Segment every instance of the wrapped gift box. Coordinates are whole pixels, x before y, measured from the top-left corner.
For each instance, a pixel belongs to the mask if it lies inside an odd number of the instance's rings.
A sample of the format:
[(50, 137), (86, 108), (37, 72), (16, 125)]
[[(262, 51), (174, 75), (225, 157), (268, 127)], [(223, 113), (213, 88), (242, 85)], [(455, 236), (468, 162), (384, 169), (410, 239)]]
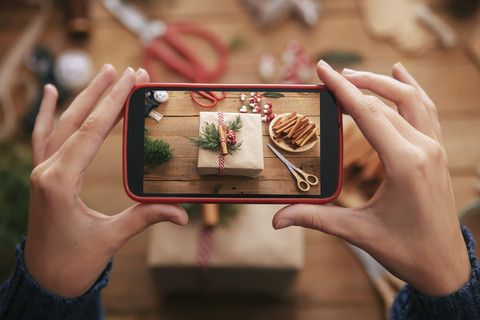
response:
[[(236, 133), (237, 142), (243, 141), (240, 150), (234, 151), (233, 154), (225, 156), (224, 175), (236, 175), (252, 177), (258, 176), (264, 168), (263, 150), (262, 141), (262, 126), (261, 116), (256, 114), (223, 113), (225, 125), (234, 120), (240, 115), (243, 125), (242, 129)], [(206, 150), (199, 148), (198, 159), (198, 167), (200, 175), (219, 175), (219, 153)], [(200, 112), (199, 119), (199, 132), (202, 132), (202, 129), (206, 123), (213, 123), (218, 124), (218, 112)]]
[(199, 233), (202, 228), (200, 219), (191, 220), (187, 226), (183, 227), (161, 222), (149, 229), (147, 260), (148, 265), (154, 273), (157, 285), (160, 291), (166, 294), (177, 293), (193, 293), (208, 290), (209, 293), (261, 294), (281, 295), (288, 293), (294, 283), (296, 276), (303, 266), (304, 260), (303, 232), (302, 228), (289, 228), (282, 230), (273, 230), (271, 223), (273, 216), (282, 206), (278, 205), (241, 205), (237, 213), (228, 217), (228, 224), (224, 226), (219, 226), (214, 229), (211, 240), (211, 253), (206, 280), (198, 265), (197, 252), (199, 241)]

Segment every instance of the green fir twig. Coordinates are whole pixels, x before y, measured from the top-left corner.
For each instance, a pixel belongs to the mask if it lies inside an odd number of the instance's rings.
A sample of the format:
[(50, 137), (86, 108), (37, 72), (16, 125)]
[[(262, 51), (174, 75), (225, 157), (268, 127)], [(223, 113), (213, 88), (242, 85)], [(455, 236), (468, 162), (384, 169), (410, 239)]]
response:
[(145, 128), (144, 135), (144, 162), (145, 166), (152, 168), (157, 166), (165, 162), (173, 157), (173, 149), (169, 143), (161, 139), (153, 139), (148, 136), (148, 128)]
[[(186, 136), (184, 137), (191, 142), (196, 146), (208, 151), (217, 152), (220, 150), (220, 144), (218, 131), (216, 123), (211, 123), (205, 122), (205, 124), (202, 128), (202, 131), (199, 135), (198, 139), (191, 138)], [(233, 130), (238, 133), (242, 129), (243, 125), (240, 115), (238, 115), (234, 121), (230, 121), (227, 125), (227, 130)], [(241, 150), (241, 146), (243, 141), (241, 141), (234, 145), (232, 145), (227, 143), (227, 148), (228, 154), (232, 155), (234, 151)]]
[(277, 92), (266, 92), (261, 96), (271, 98), (280, 98), (285, 97), (285, 95), (281, 93)]

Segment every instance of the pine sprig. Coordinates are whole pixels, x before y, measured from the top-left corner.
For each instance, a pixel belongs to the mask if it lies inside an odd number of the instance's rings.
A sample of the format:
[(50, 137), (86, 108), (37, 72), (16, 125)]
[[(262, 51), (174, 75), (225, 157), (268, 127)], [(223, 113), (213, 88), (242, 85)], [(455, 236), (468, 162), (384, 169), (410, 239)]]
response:
[(153, 139), (148, 136), (147, 137), (148, 129), (149, 128), (145, 128), (144, 135), (144, 164), (149, 167), (155, 167), (168, 160), (173, 157), (173, 149), (169, 143), (161, 139)]
[(239, 132), (243, 127), (243, 123), (239, 114), (235, 119), (235, 120), (228, 123), (227, 125), (227, 129), (229, 130), (233, 130), (237, 132)]
[[(202, 133), (199, 134), (199, 138), (197, 139), (192, 138), (185, 136), (185, 138), (191, 142), (196, 146), (208, 151), (217, 152), (220, 150), (220, 146), (219, 135), (216, 123), (211, 123), (205, 122), (205, 124), (202, 128)], [(233, 130), (238, 133), (242, 129), (243, 125), (240, 115), (238, 115), (234, 121), (230, 121), (227, 125), (227, 130)], [(227, 150), (230, 155), (235, 151), (240, 150), (243, 141), (241, 141), (234, 145), (232, 145), (227, 143)]]

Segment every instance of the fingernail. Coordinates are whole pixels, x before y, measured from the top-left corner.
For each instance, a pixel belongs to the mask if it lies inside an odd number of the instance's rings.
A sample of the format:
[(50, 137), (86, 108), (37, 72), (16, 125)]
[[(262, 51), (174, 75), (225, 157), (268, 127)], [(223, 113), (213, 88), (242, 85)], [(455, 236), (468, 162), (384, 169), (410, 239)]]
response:
[(99, 72), (99, 73), (103, 73), (104, 72), (109, 68), (113, 68), (114, 67), (110, 64), (106, 63), (107, 64), (104, 64), (100, 71)]
[(48, 92), (49, 90), (57, 88), (51, 83), (46, 83), (48, 84), (45, 84), (43, 88), (44, 90), (44, 92)]
[(187, 224), (188, 224), (189, 218), (188, 220), (188, 216), (184, 211), (184, 213), (179, 215), (175, 217), (174, 221), (171, 221), (179, 225), (183, 226)]
[(323, 60), (320, 60), (317, 65), (319, 67), (321, 67), (325, 69), (332, 70), (332, 68), (328, 63)]
[(46, 83), (43, 88), (44, 96), (50, 96), (55, 97), (56, 100), (58, 97), (58, 91), (55, 85), (54, 85), (50, 83)]
[(342, 72), (343, 75), (352, 75), (357, 73), (357, 71), (352, 69), (346, 68), (344, 68)]
[(129, 73), (135, 73), (134, 69), (130, 67), (128, 67), (124, 72), (121, 78), (122, 79), (126, 77)]
[(294, 225), (294, 221), (289, 219), (280, 219), (275, 226), (275, 228), (276, 230), (286, 228), (291, 226)]
[(408, 72), (406, 68), (401, 62), (396, 62), (398, 63), (394, 64), (404, 71)]
[(139, 67), (136, 72), (136, 74), (137, 76), (144, 72), (146, 72), (145, 69), (144, 69), (141, 67)]
[(395, 64), (398, 65), (400, 67), (404, 68), (405, 69), (404, 65), (399, 61)]

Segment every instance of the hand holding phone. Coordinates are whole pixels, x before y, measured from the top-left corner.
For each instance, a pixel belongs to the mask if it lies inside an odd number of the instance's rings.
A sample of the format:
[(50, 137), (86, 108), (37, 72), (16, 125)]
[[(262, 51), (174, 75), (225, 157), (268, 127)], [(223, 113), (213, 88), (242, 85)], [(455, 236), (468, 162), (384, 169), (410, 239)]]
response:
[(170, 204), (137, 204), (116, 215), (105, 215), (86, 206), (79, 195), (81, 191), (86, 171), (106, 137), (118, 120), (128, 94), (135, 84), (149, 81), (148, 75), (142, 68), (135, 72), (129, 67), (103, 100), (101, 98), (114, 82), (116, 73), (112, 65), (105, 65), (85, 90), (81, 92), (56, 122), (55, 115), (58, 92), (52, 84), (45, 86), (43, 99), (32, 136), (33, 156), (34, 169), (30, 180), (30, 205), (27, 234), (24, 252), (25, 265), (29, 273), (42, 288), (58, 296), (71, 298), (80, 296), (89, 290), (103, 272), (112, 256), (129, 238), (145, 229), (148, 225), (162, 221), (171, 221), (178, 224), (186, 224), (188, 220), (187, 214), (181, 207)]
[[(424, 90), (400, 63), (395, 65), (391, 77), (346, 69), (341, 75), (322, 60), (317, 67), (318, 76), (336, 95), (346, 112), (353, 118), (368, 141), (377, 152), (387, 175), (373, 197), (366, 203), (356, 208), (345, 208), (334, 206), (295, 205), (286, 207), (277, 213), (273, 221), (273, 226), (278, 229), (294, 225), (307, 227), (340, 237), (366, 251), (393, 274), (411, 285), (422, 294), (437, 297), (450, 295), (469, 281), (471, 266), (456, 212), (446, 155), (442, 141), (442, 135), (435, 105)], [(377, 97), (365, 94), (359, 89), (366, 89), (397, 104), (398, 112), (385, 104)]]

